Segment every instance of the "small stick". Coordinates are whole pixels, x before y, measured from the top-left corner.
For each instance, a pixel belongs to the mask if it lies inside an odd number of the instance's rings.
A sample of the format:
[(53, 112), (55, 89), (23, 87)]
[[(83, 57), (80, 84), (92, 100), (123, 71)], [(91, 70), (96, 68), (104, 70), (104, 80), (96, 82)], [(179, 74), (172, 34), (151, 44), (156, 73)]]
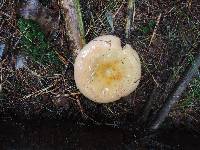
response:
[(82, 116), (84, 120), (85, 119), (89, 119), (99, 125), (100, 125), (100, 123), (96, 121), (92, 118), (86, 114), (83, 108), (79, 99), (73, 99), (76, 101), (79, 108)]
[[(67, 97), (79, 95), (81, 95), (81, 93), (79, 92), (75, 92), (77, 93), (64, 94), (61, 96)], [(57, 96), (56, 94), (56, 97), (60, 97), (61, 95), (62, 94), (58, 94)]]
[(85, 37), (84, 39), (85, 33), (84, 26), (83, 22), (81, 9), (80, 0), (74, 0), (75, 5), (78, 18), (78, 22), (80, 33), (82, 45), (82, 47), (85, 43)]
[(160, 13), (157, 19), (155, 28), (154, 29), (153, 33), (150, 40), (149, 47), (153, 41), (154, 38), (157, 31), (157, 30), (161, 17), (162, 14)]
[(115, 17), (119, 12), (124, 4), (124, 0), (118, 9), (114, 14), (112, 17), (115, 18)]
[(128, 0), (128, 13), (126, 27), (126, 38), (127, 40), (130, 34), (130, 31), (132, 23), (134, 22), (135, 14), (136, 14), (135, 7), (135, 0)]
[(191, 9), (192, 1), (193, 0), (188, 0), (188, 5), (189, 11)]
[(83, 24), (82, 15), (80, 7), (80, 3), (79, 0), (61, 0), (63, 9), (63, 11), (65, 18), (64, 17), (66, 24), (66, 29), (68, 32), (68, 33), (70, 40), (72, 43), (71, 47), (73, 51), (73, 59), (75, 59), (75, 58), (85, 43), (84, 32), (84, 28)]
[(111, 28), (111, 34), (115, 33), (114, 32), (113, 18), (113, 16), (111, 12), (109, 11), (107, 12), (106, 13), (106, 17), (109, 24)]
[(188, 71), (185, 74), (185, 75), (181, 81), (180, 79), (180, 81), (174, 89), (173, 91), (168, 97), (162, 108), (160, 110), (158, 114), (158, 115), (155, 120), (150, 127), (151, 130), (155, 130), (158, 129), (161, 124), (165, 119), (168, 115), (169, 112), (172, 107), (181, 97), (181, 96), (186, 89), (190, 82), (198, 73), (199, 72), (198, 69), (200, 66), (200, 53), (199, 53), (194, 62), (190, 67)]
[(0, 10), (4, 5), (5, 1), (3, 0), (1, 0), (0, 3)]
[(28, 99), (29, 98), (33, 96), (37, 96), (46, 91), (47, 91), (55, 85), (51, 85), (47, 87), (35, 92), (30, 94), (23, 97), (22, 100)]

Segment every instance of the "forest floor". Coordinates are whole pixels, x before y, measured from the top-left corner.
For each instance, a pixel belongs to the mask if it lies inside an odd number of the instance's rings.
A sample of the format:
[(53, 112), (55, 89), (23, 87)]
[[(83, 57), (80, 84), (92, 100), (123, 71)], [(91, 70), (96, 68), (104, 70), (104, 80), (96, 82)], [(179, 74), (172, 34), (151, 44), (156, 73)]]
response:
[[(43, 7), (60, 16), (56, 30), (49, 30), (44, 28), (35, 21), (23, 19), (19, 11), (20, 5), (18, 1), (14, 0), (0, 1), (0, 46), (1, 74), (0, 81), (1, 85), (0, 98), (0, 116), (2, 120), (8, 120), (14, 117), (22, 119), (44, 118), (55, 119), (69, 119), (82, 124), (93, 124), (98, 125), (102, 124), (114, 127), (119, 127), (130, 128), (129, 124), (135, 123), (140, 117), (146, 102), (150, 99), (155, 99), (149, 117), (154, 116), (165, 101), (170, 92), (172, 92), (175, 84), (181, 79), (183, 74), (199, 52), (200, 36), (200, 0), (179, 0), (173, 1), (169, 0), (157, 1), (153, 1), (143, 0), (135, 2), (135, 13), (134, 20), (131, 27), (129, 39), (125, 39), (125, 34), (127, 10), (127, 0), (95, 0), (80, 1), (85, 32), (85, 38), (87, 43), (94, 38), (101, 35), (110, 34), (112, 29), (109, 23), (107, 15), (111, 13), (113, 18), (114, 28), (114, 34), (118, 36), (122, 39), (122, 45), (129, 42), (138, 53), (142, 63), (142, 78), (137, 90), (127, 97), (110, 104), (97, 104), (83, 97), (76, 88), (73, 77), (73, 63), (71, 59), (72, 53), (70, 49), (70, 43), (68, 34), (64, 21), (60, 1), (54, 0), (46, 1), (41, 1)], [(167, 120), (161, 127), (164, 128), (169, 125), (176, 126), (185, 126), (200, 134), (200, 75), (198, 75), (190, 84), (180, 100), (172, 109)], [(67, 66), (60, 61), (60, 57), (69, 62)]]

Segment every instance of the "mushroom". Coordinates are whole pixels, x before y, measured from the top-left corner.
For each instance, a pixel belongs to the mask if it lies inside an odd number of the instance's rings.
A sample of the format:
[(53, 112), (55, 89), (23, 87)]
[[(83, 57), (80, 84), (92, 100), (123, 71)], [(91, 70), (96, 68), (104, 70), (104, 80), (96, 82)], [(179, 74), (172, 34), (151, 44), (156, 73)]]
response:
[(75, 60), (74, 69), (74, 76), (77, 88), (79, 89), (82, 94), (91, 100), (95, 102), (102, 103), (106, 103), (113, 102), (120, 99), (120, 98), (128, 95), (134, 91), (138, 85), (141, 77), (141, 63), (138, 55), (136, 51), (128, 44), (127, 44), (122, 48), (120, 39), (118, 37), (111, 35), (105, 35), (96, 38), (88, 43), (79, 53)]

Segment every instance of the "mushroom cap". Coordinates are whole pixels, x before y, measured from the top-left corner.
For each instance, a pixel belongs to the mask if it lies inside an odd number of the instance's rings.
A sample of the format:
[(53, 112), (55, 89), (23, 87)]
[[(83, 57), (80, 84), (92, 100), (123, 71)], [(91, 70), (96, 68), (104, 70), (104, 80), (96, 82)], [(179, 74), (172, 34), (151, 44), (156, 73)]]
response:
[(141, 63), (138, 55), (136, 51), (132, 49), (132, 47), (127, 43), (122, 49), (120, 40), (118, 37), (110, 35), (105, 35), (96, 38), (88, 43), (80, 52), (77, 57), (75, 61), (74, 68), (74, 76), (77, 87), (84, 96), (95, 102), (102, 103), (106, 103), (113, 102), (120, 99), (120, 98), (128, 95), (135, 90), (139, 83), (141, 76)]

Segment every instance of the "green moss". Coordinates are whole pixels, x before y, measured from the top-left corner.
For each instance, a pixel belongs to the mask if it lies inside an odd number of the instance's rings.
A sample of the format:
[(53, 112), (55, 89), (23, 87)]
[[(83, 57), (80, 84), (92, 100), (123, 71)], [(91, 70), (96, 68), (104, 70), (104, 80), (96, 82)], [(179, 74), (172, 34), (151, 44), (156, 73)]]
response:
[(150, 20), (148, 24), (144, 26), (141, 27), (140, 30), (143, 34), (147, 34), (151, 32), (149, 31), (151, 31), (155, 28), (156, 22), (154, 20)]
[(182, 109), (192, 107), (196, 105), (196, 103), (200, 102), (200, 77), (195, 79), (190, 83), (189, 90), (190, 91), (188, 91), (186, 96), (183, 101), (182, 101), (180, 106), (182, 107), (180, 108), (184, 108)]
[(82, 18), (82, 12), (80, 2), (79, 0), (74, 0), (74, 3), (76, 8), (78, 19), (79, 26), (81, 38), (82, 39), (82, 43), (85, 44), (85, 40), (84, 36), (85, 36), (84, 26)]
[(42, 31), (40, 27), (36, 22), (32, 20), (28, 20), (21, 18), (18, 21), (18, 27), (20, 31), (22, 36), (21, 39), (21, 44), (23, 52), (24, 53), (30, 57), (35, 61), (40, 63), (44, 65), (48, 65), (52, 64), (59, 67), (63, 66), (57, 54), (54, 50), (50, 48), (49, 43), (45, 37), (45, 35)]

